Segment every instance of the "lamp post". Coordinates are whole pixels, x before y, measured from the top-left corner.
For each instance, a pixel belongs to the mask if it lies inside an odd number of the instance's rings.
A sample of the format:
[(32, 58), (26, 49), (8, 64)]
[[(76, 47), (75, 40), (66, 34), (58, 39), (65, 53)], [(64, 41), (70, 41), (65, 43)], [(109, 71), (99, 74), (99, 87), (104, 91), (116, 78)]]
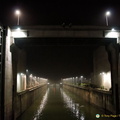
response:
[(29, 72), (27, 68), (26, 71), (26, 87), (29, 88)]
[(108, 16), (110, 16), (110, 11), (107, 11), (106, 14), (106, 24), (108, 27)]
[(19, 16), (20, 18), (20, 10), (16, 10), (15, 13), (16, 14), (18, 18), (17, 21), (17, 25), (19, 25), (19, 20), (20, 22), (19, 18), (20, 20)]

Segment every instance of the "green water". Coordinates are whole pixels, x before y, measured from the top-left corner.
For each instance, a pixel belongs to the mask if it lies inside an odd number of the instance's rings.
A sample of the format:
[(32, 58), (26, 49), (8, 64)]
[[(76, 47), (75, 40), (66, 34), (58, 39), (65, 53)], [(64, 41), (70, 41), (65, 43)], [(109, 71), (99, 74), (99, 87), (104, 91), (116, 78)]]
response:
[(29, 108), (25, 113), (20, 116), (17, 120), (98, 120), (114, 120), (111, 118), (104, 117), (96, 118), (96, 114), (103, 115), (105, 115), (105, 112), (89, 104), (81, 98), (78, 96), (70, 92), (56, 84), (57, 85), (50, 85), (46, 92), (43, 96), (43, 97), (38, 98)]

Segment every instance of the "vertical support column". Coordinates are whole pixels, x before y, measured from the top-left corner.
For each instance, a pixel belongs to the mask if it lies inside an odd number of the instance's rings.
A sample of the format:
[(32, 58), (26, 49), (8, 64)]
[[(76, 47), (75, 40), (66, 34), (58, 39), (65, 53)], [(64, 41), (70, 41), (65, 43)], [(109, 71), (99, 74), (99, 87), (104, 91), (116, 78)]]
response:
[(18, 69), (17, 71), (18, 67), (17, 68), (18, 64), (18, 58), (19, 52), (17, 46), (14, 44), (11, 45), (12, 59), (12, 61), (13, 65), (12, 63), (13, 73), (13, 96), (12, 101), (13, 105), (13, 109), (12, 113), (13, 111), (12, 115), (13, 113), (12, 118), (14, 120), (16, 120), (16, 115), (17, 117), (16, 112), (16, 105), (17, 91), (17, 73)]
[(6, 40), (5, 49), (5, 87), (4, 89), (5, 93), (4, 91), (5, 99), (4, 97), (5, 105), (5, 118), (3, 119), (8, 120), (13, 120), (12, 117), (12, 108), (13, 102), (12, 104), (13, 92), (13, 78), (12, 63), (12, 55), (10, 51), (10, 47), (13, 42), (13, 38), (11, 36), (11, 30), (8, 26), (6, 30), (7, 30)]
[(12, 53), (12, 63), (13, 79), (13, 96), (12, 100), (13, 110), (13, 116), (12, 120), (16, 120), (16, 117), (18, 117), (18, 114), (17, 109), (20, 108), (19, 110), (23, 109), (21, 107), (21, 105), (20, 107), (17, 103), (16, 105), (18, 99), (16, 98), (18, 97), (17, 93), (18, 85), (20, 85), (20, 88), (22, 85), (22, 89), (26, 88), (26, 84), (25, 81), (24, 82), (22, 81), (21, 80), (22, 84), (18, 84), (17, 83), (17, 76), (19, 73), (24, 81), (25, 79), (26, 81), (26, 74), (25, 76), (26, 72), (26, 55), (25, 51), (20, 49), (14, 44), (13, 44), (10, 46), (11, 50), (10, 50)]
[(17, 89), (17, 76), (16, 78), (17, 74), (17, 68), (18, 60), (17, 62), (18, 56), (18, 50), (17, 52), (16, 47), (13, 43), (11, 46), (12, 58), (12, 63), (13, 63), (15, 64), (12, 64), (13, 76), (13, 89), (12, 102), (12, 120), (16, 120), (16, 113), (15, 115), (16, 107), (16, 103)]
[(111, 66), (111, 75), (112, 89), (113, 103), (115, 107), (116, 113), (117, 114), (118, 114), (119, 108), (119, 99), (118, 95), (119, 97), (118, 84), (118, 46), (114, 44), (112, 44), (112, 43), (108, 45), (107, 49), (109, 57), (109, 59)]

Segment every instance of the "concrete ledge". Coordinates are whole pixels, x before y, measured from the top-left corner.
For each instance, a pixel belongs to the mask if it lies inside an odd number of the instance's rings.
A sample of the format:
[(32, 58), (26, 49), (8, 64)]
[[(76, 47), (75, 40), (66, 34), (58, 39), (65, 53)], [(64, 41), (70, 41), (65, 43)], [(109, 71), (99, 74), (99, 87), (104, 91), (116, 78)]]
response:
[(89, 88), (85, 87), (82, 87), (73, 85), (67, 84), (63, 84), (66, 85), (80, 89), (86, 90), (87, 91), (91, 91), (98, 92), (103, 94), (104, 93), (110, 95), (112, 95), (112, 93), (113, 92), (109, 91), (100, 90), (88, 87)]
[(44, 94), (47, 89), (47, 85), (40, 85), (42, 86), (37, 86), (33, 88), (29, 89), (25, 90), (27, 91), (23, 91), (21, 92), (16, 94), (15, 103), (15, 109), (14, 114), (15, 118), (19, 117), (23, 112), (29, 108), (32, 103), (34, 103), (34, 101), (40, 96)]
[(26, 93), (26, 92), (33, 91), (36, 89), (40, 89), (38, 88), (45, 86), (47, 84), (42, 84), (44, 85), (38, 85), (27, 89), (20, 92), (17, 92), (17, 95), (22, 95)]
[(115, 107), (113, 103), (113, 100), (111, 92), (103, 91), (90, 88), (84, 88), (72, 85), (66, 84), (65, 84), (62, 86), (66, 89), (67, 89), (72, 92), (78, 95), (91, 104), (92, 104), (100, 108), (100, 109), (104, 109), (104, 110), (112, 113), (115, 114)]

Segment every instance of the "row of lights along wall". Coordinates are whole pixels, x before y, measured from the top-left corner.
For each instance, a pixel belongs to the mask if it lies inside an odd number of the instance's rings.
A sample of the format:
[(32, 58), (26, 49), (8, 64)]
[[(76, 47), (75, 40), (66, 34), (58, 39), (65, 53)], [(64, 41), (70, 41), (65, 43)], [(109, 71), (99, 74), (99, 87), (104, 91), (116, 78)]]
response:
[(48, 79), (40, 77), (34, 76), (32, 74), (28, 74), (28, 72), (26, 72), (26, 74), (21, 73), (17, 73), (17, 92), (21, 92), (34, 87), (46, 84), (48, 83)]

